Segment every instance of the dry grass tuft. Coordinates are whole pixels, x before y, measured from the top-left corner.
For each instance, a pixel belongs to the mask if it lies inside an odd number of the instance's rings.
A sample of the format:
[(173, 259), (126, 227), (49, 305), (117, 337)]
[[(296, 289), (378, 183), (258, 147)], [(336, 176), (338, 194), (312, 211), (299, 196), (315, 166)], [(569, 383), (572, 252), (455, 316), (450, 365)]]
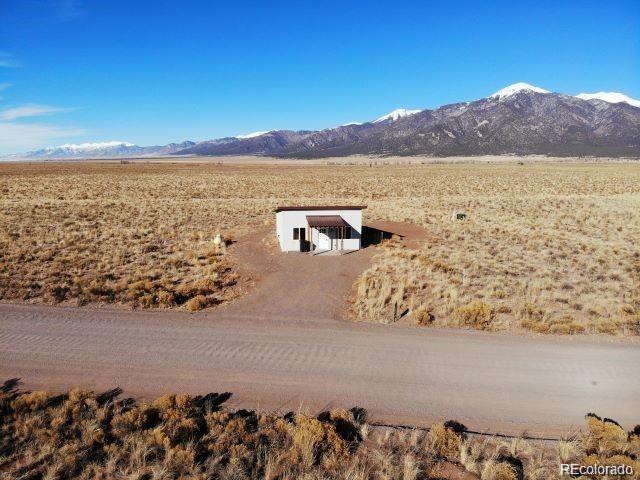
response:
[(447, 459), (457, 458), (459, 454), (462, 438), (461, 432), (457, 432), (452, 428), (443, 423), (432, 425), (428, 433), (428, 440), (430, 449), (437, 455)]
[(627, 433), (614, 421), (610, 419), (604, 419), (594, 414), (587, 414), (586, 420), (588, 431), (582, 440), (582, 445), (585, 455), (580, 462), (589, 465), (629, 465), (635, 473), (630, 478), (640, 479), (640, 447), (640, 426), (636, 426), (635, 430)]
[[(548, 320), (543, 319), (539, 320), (531, 319), (524, 319), (521, 324), (525, 328), (534, 332), (539, 333), (564, 334), (576, 334), (585, 332), (586, 328), (583, 324), (579, 323), (571, 316), (564, 316), (559, 318)], [(605, 333), (615, 333), (616, 329), (612, 326), (611, 331)]]
[(209, 394), (204, 396), (166, 395), (148, 404), (120, 398), (118, 389), (100, 394), (76, 389), (59, 395), (43, 392), (28, 393), (18, 390), (16, 381), (7, 381), (0, 389), (0, 470), (2, 478), (201, 478), (263, 480), (323, 479), (342, 480), (425, 480), (450, 477), (465, 478), (463, 469), (484, 480), (544, 480), (558, 478), (558, 462), (629, 464), (639, 473), (640, 426), (628, 434), (613, 421), (587, 415), (587, 432), (551, 446), (544, 443), (531, 443), (519, 438), (510, 441), (469, 435), (463, 425), (453, 421), (437, 424), (430, 429), (409, 431), (367, 425), (365, 412), (361, 409), (327, 411), (315, 416), (299, 413), (283, 415), (242, 410), (232, 411), (222, 407), (231, 394)]
[[(401, 432), (390, 432), (365, 441), (362, 432), (372, 428), (365, 423), (366, 412), (359, 408), (323, 412), (316, 417), (301, 413), (281, 415), (242, 410), (232, 411), (221, 407), (230, 394), (211, 394), (203, 396), (166, 395), (149, 404), (139, 404), (129, 399), (118, 399), (119, 390), (100, 394), (76, 389), (60, 395), (41, 392), (26, 393), (19, 390), (15, 381), (7, 381), (0, 391), (0, 469), (7, 478), (154, 478), (283, 479), (401, 479), (414, 480), (431, 478), (430, 472), (437, 463), (436, 454), (429, 449), (425, 434), (418, 431), (410, 437)], [(454, 443), (456, 434), (449, 433), (448, 441)]]
[(435, 319), (434, 315), (431, 312), (427, 306), (421, 306), (416, 309), (411, 315), (411, 322), (416, 325), (423, 326), (427, 326), (433, 323)]
[(453, 319), (458, 322), (458, 325), (468, 328), (472, 328), (482, 330), (492, 330), (493, 326), (492, 323), (495, 317), (495, 313), (487, 303), (477, 300), (456, 308), (453, 312)]
[(586, 418), (588, 433), (585, 439), (585, 448), (587, 454), (594, 454), (608, 456), (626, 453), (629, 437), (627, 433), (615, 422), (609, 419), (602, 419), (594, 414), (589, 414)]
[(518, 473), (515, 467), (509, 463), (498, 459), (489, 459), (484, 465), (481, 475), (481, 480), (518, 480), (519, 478)]

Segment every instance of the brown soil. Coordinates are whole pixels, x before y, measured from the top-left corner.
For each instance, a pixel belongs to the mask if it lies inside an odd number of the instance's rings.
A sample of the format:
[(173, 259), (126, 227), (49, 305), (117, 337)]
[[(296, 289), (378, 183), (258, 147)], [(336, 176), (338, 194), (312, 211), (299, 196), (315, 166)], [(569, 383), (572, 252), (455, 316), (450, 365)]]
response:
[[(0, 378), (21, 377), (28, 388), (64, 390), (74, 385), (103, 390), (117, 385), (136, 397), (151, 398), (166, 392), (205, 393), (211, 391), (233, 391), (231, 406), (283, 410), (309, 409), (317, 411), (333, 407), (359, 405), (369, 410), (373, 420), (391, 424), (428, 425), (434, 421), (455, 418), (472, 429), (516, 433), (525, 429), (531, 434), (558, 434), (583, 424), (583, 414), (592, 411), (617, 419), (628, 429), (638, 422), (637, 409), (640, 392), (640, 351), (637, 340), (593, 337), (575, 338), (550, 338), (468, 331), (357, 324), (342, 320), (342, 310), (354, 279), (367, 266), (375, 247), (340, 256), (284, 254), (262, 240), (267, 232), (261, 231), (239, 240), (229, 251), (256, 282), (247, 295), (227, 306), (195, 314), (172, 311), (131, 311), (103, 308), (77, 308), (0, 304)], [(429, 236), (407, 226), (404, 241), (422, 241)]]
[(267, 245), (262, 240), (271, 232), (261, 231), (243, 238), (238, 243), (231, 251), (236, 261), (241, 267), (241, 276), (249, 276), (255, 279), (256, 284), (254, 289), (246, 295), (224, 308), (225, 313), (241, 317), (250, 316), (254, 318), (267, 320), (276, 318), (280, 322), (286, 322), (342, 320), (342, 308), (352, 285), (356, 278), (369, 264), (374, 248), (372, 247), (355, 252), (340, 255), (287, 253), (281, 254), (276, 245)]

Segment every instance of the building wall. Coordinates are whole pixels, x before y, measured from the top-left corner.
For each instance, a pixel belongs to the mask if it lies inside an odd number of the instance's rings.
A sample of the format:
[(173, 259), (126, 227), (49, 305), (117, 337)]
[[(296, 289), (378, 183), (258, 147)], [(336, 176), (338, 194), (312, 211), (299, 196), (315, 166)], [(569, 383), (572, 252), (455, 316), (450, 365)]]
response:
[[(306, 210), (302, 211), (281, 211), (276, 213), (276, 232), (280, 246), (282, 251), (300, 251), (300, 240), (293, 240), (293, 228), (303, 228), (308, 229), (306, 215), (340, 215), (352, 228), (352, 239), (344, 239), (343, 245), (343, 249), (348, 250), (352, 250), (359, 249), (362, 231), (362, 210)], [(316, 246), (318, 245), (318, 232), (314, 228), (313, 237), (313, 241)]]
[(283, 217), (283, 213), (285, 212), (277, 212), (276, 215), (276, 233), (279, 243), (281, 251), (284, 251), (285, 249), (283, 242), (281, 233), (282, 231)]

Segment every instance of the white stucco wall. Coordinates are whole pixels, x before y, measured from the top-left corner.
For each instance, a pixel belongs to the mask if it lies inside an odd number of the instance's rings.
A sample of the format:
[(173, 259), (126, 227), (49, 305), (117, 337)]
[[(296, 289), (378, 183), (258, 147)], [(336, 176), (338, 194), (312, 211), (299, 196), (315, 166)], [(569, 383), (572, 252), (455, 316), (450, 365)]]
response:
[[(346, 250), (355, 250), (360, 248), (360, 242), (362, 230), (362, 210), (289, 210), (276, 212), (276, 232), (280, 246), (282, 251), (300, 251), (300, 240), (293, 240), (293, 228), (304, 228), (308, 230), (306, 215), (340, 215), (352, 228), (352, 238), (343, 240), (342, 248)], [(313, 241), (317, 249), (319, 240), (317, 228), (313, 230)]]

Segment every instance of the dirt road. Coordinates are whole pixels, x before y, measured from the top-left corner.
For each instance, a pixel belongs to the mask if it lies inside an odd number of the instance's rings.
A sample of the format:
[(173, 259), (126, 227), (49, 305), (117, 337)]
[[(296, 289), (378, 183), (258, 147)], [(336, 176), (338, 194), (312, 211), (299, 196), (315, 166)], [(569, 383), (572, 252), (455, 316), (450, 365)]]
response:
[(198, 393), (213, 391), (234, 392), (229, 405), (284, 410), (359, 405), (368, 409), (376, 421), (425, 425), (436, 419), (455, 418), (473, 429), (517, 433), (523, 430), (533, 434), (554, 434), (582, 424), (584, 414), (591, 411), (620, 420), (626, 428), (640, 422), (640, 345), (636, 342), (610, 339), (530, 337), (467, 331), (437, 330), (319, 321), (276, 322), (221, 313), (215, 322), (204, 314), (123, 311), (0, 305), (0, 378), (22, 377), (29, 388), (65, 389), (73, 384), (101, 390), (118, 385), (131, 395), (150, 398), (164, 392), (183, 391)]
[[(557, 434), (582, 425), (584, 413), (593, 412), (616, 419), (628, 428), (640, 422), (640, 344), (637, 340), (585, 337), (540, 337), (353, 323), (343, 320), (344, 301), (356, 276), (369, 264), (373, 249), (366, 249), (343, 256), (280, 254), (262, 243), (263, 231), (234, 244), (232, 251), (245, 273), (251, 273), (256, 285), (251, 292), (231, 304), (206, 313), (192, 314), (177, 312), (0, 304), (0, 378), (21, 377), (27, 388), (66, 389), (76, 385), (98, 390), (120, 386), (129, 395), (149, 399), (167, 392), (232, 392), (231, 406), (283, 410), (361, 406), (368, 409), (374, 421), (395, 424), (426, 425), (441, 419), (458, 419), (472, 429), (506, 433)], [(421, 230), (387, 222), (378, 228), (397, 230), (411, 246), (429, 238)]]

